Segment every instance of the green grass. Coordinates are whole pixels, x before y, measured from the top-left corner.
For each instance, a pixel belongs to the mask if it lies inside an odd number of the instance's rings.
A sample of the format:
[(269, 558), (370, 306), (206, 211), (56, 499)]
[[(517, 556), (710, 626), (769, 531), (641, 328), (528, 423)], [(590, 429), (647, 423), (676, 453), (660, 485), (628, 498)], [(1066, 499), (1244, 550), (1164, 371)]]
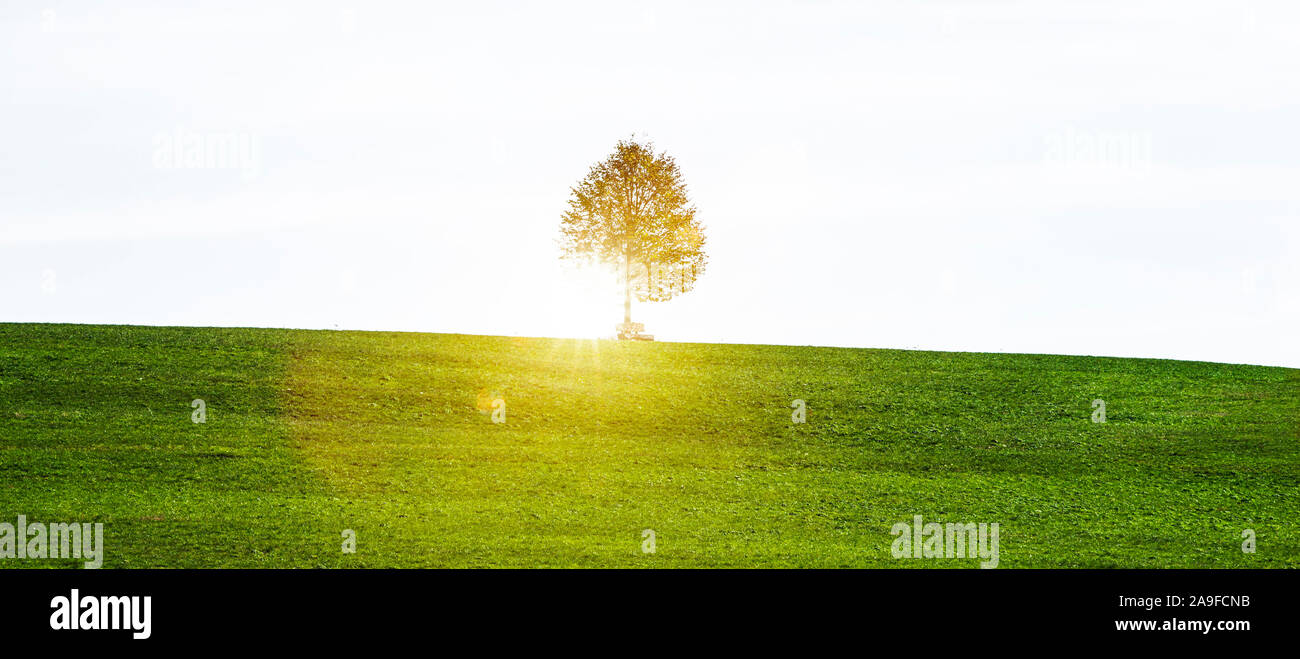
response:
[[(17, 324), (0, 324), (0, 520), (104, 522), (107, 567), (613, 566), (618, 567), (974, 567), (973, 560), (894, 560), (889, 527), (920, 513), (930, 522), (999, 522), (1001, 567), (1300, 567), (1300, 370), (1157, 360), (705, 344), (629, 343), (424, 334)], [(506, 423), (497, 425), (475, 407), (482, 388), (506, 400)], [(79, 561), (4, 559), (0, 567), (69, 567)], [(790, 423), (793, 399), (807, 400), (807, 424)], [(207, 402), (208, 423), (191, 423), (191, 399)], [(1241, 552), (1242, 529), (1257, 531), (1258, 553)], [(1094, 398), (1107, 401), (1107, 424), (1090, 422)], [(357, 554), (340, 552), (344, 528), (357, 531)], [(655, 530), (657, 552), (642, 554), (642, 529)]]

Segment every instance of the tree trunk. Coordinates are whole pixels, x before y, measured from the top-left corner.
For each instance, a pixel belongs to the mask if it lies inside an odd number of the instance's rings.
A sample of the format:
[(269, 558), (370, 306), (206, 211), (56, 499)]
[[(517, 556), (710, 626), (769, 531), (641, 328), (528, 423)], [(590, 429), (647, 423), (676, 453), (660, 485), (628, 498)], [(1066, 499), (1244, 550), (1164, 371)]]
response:
[(625, 253), (625, 293), (624, 316), (624, 324), (631, 324), (631, 319), (630, 311), (631, 309), (631, 293), (630, 270), (630, 253)]

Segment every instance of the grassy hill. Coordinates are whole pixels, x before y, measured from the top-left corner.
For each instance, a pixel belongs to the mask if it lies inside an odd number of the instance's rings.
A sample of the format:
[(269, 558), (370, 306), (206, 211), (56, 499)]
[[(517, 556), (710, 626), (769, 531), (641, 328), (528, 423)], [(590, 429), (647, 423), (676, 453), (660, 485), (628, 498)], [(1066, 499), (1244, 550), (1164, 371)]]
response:
[[(976, 560), (896, 560), (890, 556), (891, 526), (921, 514), (927, 521), (1000, 523), (1000, 567), (1300, 567), (1300, 370), (1157, 360), (705, 344), (628, 343), (426, 334), (17, 324), (0, 324), (0, 520), (104, 522), (107, 567), (654, 566), (974, 567)], [(506, 402), (504, 424), (479, 409), (480, 391)], [(66, 567), (79, 561), (7, 559), (0, 567)], [(792, 400), (807, 401), (807, 423), (791, 423)], [(356, 530), (357, 553), (341, 552), (342, 529)], [(1242, 530), (1257, 532), (1258, 553), (1241, 552)], [(1092, 423), (1092, 400), (1106, 400), (1107, 423)], [(207, 423), (192, 423), (193, 399), (206, 401)], [(656, 552), (642, 553), (644, 529), (655, 531)]]

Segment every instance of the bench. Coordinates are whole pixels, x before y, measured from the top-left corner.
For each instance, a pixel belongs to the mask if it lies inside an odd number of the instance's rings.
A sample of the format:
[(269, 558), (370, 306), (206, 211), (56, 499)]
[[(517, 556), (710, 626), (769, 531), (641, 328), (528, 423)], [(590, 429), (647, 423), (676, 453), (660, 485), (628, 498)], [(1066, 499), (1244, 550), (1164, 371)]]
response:
[(655, 336), (643, 333), (645, 324), (632, 322), (630, 323), (623, 323), (616, 326), (619, 340), (630, 340), (653, 341)]

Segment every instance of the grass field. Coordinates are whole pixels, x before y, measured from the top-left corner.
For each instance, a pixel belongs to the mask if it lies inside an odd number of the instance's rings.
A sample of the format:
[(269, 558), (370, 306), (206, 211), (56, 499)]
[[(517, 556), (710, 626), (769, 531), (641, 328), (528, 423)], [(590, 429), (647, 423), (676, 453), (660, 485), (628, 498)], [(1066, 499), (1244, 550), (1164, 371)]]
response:
[[(758, 566), (972, 568), (976, 560), (893, 560), (891, 526), (921, 514), (927, 521), (1000, 523), (1000, 567), (1300, 567), (1300, 370), (1154, 360), (795, 347), (651, 343), (392, 333), (16, 324), (0, 324), (0, 521), (103, 521), (106, 567), (417, 567), (431, 566), (733, 567)], [(480, 390), (505, 401), (505, 424), (478, 409)], [(79, 560), (5, 560), (0, 567), (70, 567)], [(791, 423), (793, 399), (807, 401), (807, 423)], [(342, 529), (356, 530), (357, 553), (342, 553)], [(1242, 553), (1242, 530), (1257, 532), (1258, 552)], [(1107, 423), (1093, 423), (1091, 401), (1105, 399)], [(193, 399), (206, 401), (207, 422), (192, 423)], [(655, 531), (655, 553), (641, 552), (644, 529)]]

